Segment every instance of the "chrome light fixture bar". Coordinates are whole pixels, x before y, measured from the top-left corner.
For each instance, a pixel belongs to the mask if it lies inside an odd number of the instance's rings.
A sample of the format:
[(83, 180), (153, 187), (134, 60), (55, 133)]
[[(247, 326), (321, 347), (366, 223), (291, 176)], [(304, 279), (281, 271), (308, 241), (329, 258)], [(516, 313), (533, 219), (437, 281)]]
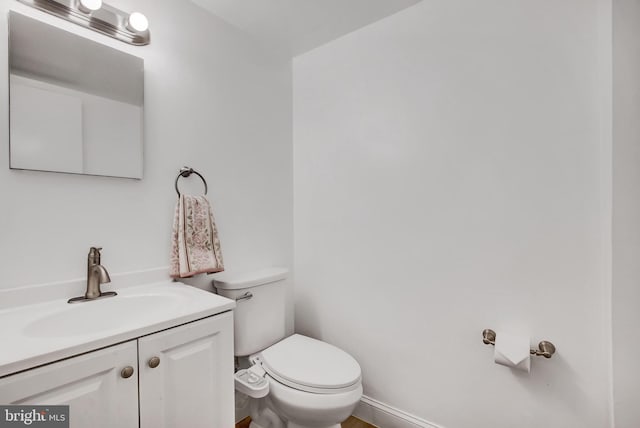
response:
[(142, 46), (150, 44), (150, 35), (147, 18), (139, 12), (128, 13), (106, 4), (99, 0), (17, 0), (20, 2), (66, 20), (132, 45)]

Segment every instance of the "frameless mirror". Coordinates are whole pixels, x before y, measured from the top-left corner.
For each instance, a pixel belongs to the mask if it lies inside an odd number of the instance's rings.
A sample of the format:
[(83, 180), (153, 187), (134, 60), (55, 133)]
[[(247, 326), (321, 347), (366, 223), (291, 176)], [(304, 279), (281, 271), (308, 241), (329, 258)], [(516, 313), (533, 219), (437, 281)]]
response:
[(142, 59), (89, 40), (11, 11), (9, 18), (10, 157), (10, 168), (134, 178), (141, 179), (143, 164), (143, 124), (144, 64)]

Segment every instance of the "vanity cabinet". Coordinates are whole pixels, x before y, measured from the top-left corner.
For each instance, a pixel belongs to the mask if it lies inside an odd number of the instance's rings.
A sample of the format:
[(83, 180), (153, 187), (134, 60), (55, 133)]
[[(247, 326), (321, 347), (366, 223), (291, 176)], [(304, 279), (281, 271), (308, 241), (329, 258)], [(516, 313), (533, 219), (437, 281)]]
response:
[(137, 366), (137, 344), (134, 340), (37, 368), (0, 379), (0, 403), (20, 405), (57, 405), (66, 404), (70, 405), (70, 426), (80, 428), (88, 427), (97, 428), (134, 428), (138, 426), (138, 384), (136, 375), (126, 378), (121, 377), (121, 370), (129, 365)]
[(140, 404), (140, 428), (171, 428), (175, 427), (206, 428), (234, 427), (234, 397), (233, 320), (230, 313), (174, 328), (138, 339)]
[(222, 314), (168, 329), (119, 344), (5, 377), (0, 380), (0, 404), (70, 405), (70, 427), (75, 428), (136, 428), (169, 428), (173, 427), (208, 428), (230, 427), (234, 425), (233, 345), (233, 320), (231, 311)]

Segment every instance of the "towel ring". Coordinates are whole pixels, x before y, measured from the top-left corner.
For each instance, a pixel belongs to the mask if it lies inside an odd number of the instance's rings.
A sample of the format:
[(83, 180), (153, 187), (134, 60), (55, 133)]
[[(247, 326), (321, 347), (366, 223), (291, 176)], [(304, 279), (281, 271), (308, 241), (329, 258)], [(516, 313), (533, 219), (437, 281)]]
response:
[(192, 174), (196, 174), (203, 182), (205, 190), (204, 193), (206, 195), (208, 190), (208, 186), (206, 181), (204, 177), (198, 172), (192, 168), (188, 167), (184, 166), (186, 167), (181, 168), (179, 174), (176, 178), (175, 183), (175, 188), (179, 198), (181, 195), (178, 186), (178, 182), (181, 176), (182, 177), (188, 177)]

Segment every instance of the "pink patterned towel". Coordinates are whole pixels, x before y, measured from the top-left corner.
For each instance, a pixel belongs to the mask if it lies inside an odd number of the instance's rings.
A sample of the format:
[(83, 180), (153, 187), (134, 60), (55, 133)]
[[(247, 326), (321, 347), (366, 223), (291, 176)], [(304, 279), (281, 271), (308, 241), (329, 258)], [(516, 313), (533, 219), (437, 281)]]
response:
[(216, 226), (214, 220), (211, 207), (205, 196), (181, 195), (177, 204), (174, 218), (170, 273), (172, 278), (183, 278), (202, 273), (212, 273), (224, 271), (222, 254)]

